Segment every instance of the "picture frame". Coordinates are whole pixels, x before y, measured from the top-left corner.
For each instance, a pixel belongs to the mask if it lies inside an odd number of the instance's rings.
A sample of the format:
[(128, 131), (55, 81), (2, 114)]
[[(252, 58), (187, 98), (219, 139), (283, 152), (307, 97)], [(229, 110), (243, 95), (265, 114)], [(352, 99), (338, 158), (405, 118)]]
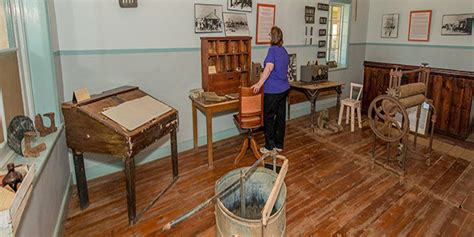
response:
[(247, 18), (247, 14), (243, 13), (229, 12), (224, 12), (223, 14), (224, 26), (226, 36), (249, 36), (249, 28)]
[(329, 4), (322, 3), (318, 3), (317, 6), (318, 10), (323, 11), (329, 11)]
[(251, 0), (227, 0), (227, 9), (230, 11), (250, 12), (252, 12), (252, 5), (253, 1)]
[(271, 43), (271, 39), (269, 34), (271, 29), (275, 24), (276, 6), (277, 5), (269, 4), (262, 4), (258, 3), (257, 6), (257, 17), (256, 24), (257, 22), (256, 31), (256, 44), (269, 44)]
[(315, 9), (317, 8), (310, 6), (305, 6), (305, 22), (308, 24), (313, 24), (315, 21)]
[(442, 20), (441, 31), (441, 35), (462, 36), (472, 35), (472, 26), (474, 19), (474, 13), (466, 14), (468, 13), (464, 14), (453, 14), (443, 15)]
[(319, 40), (318, 43), (318, 47), (321, 48), (325, 48), (326, 46), (326, 40)]
[(327, 24), (327, 17), (320, 17), (319, 19), (319, 23), (322, 24)]
[(410, 14), (409, 22), (408, 41), (420, 41), (425, 42), (429, 41), (432, 10), (418, 10), (416, 11), (411, 11)]
[(313, 27), (311, 25), (310, 30), (310, 36), (313, 36)]
[(219, 33), (223, 32), (223, 14), (222, 5), (208, 4), (204, 4), (194, 3), (194, 13), (195, 33)]
[(327, 30), (325, 29), (319, 29), (319, 36), (326, 36), (327, 32)]
[(326, 51), (318, 51), (317, 54), (317, 58), (326, 58)]
[(381, 38), (398, 38), (399, 18), (399, 14), (395, 13), (390, 13), (392, 14), (383, 14), (382, 16), (381, 29)]

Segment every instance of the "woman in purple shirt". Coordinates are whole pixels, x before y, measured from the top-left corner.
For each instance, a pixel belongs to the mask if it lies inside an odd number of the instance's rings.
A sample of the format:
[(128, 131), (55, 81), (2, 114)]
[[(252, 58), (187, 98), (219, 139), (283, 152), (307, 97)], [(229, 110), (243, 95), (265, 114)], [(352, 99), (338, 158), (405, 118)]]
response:
[(265, 146), (260, 149), (261, 153), (265, 153), (275, 149), (278, 153), (283, 150), (285, 131), (286, 99), (290, 88), (287, 75), (288, 70), (289, 58), (287, 51), (283, 46), (283, 33), (279, 27), (273, 26), (270, 33), (271, 39), (271, 44), (264, 62), (265, 67), (260, 79), (256, 84), (252, 86), (254, 93), (258, 93), (263, 85), (264, 87), (264, 118), (265, 140)]

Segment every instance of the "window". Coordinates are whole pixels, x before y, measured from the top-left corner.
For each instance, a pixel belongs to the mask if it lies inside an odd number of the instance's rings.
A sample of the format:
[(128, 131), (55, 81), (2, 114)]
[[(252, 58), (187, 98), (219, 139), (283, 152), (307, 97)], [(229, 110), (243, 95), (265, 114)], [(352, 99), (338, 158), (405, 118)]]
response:
[(336, 61), (339, 66), (347, 66), (348, 35), (349, 31), (350, 13), (350, 2), (346, 0), (334, 1), (330, 3), (329, 16), (329, 23), (328, 27), (329, 32), (328, 37), (328, 44), (327, 61)]
[(7, 23), (7, 11), (8, 7), (6, 4), (6, 0), (0, 0), (0, 49), (4, 49), (9, 48), (9, 41), (8, 36), (9, 38)]

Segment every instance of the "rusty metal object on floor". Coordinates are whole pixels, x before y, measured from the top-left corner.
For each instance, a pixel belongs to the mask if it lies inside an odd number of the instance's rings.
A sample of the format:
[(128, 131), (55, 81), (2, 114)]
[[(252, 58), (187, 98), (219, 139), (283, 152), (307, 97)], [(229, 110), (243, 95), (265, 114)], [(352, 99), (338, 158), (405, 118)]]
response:
[(55, 124), (55, 114), (54, 112), (50, 112), (50, 113), (43, 114), (44, 117), (49, 118), (50, 122), (50, 126), (45, 128), (42, 116), (39, 114), (38, 113), (35, 117), (35, 126), (40, 135), (40, 137), (43, 137), (48, 135), (58, 130)]

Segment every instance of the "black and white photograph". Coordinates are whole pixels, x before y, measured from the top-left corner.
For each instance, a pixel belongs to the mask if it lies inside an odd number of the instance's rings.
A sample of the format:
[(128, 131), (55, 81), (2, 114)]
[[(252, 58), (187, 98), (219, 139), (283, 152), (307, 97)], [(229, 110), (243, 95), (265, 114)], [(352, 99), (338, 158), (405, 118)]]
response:
[(214, 33), (223, 32), (222, 5), (200, 4), (195, 4), (195, 33)]
[(319, 41), (318, 42), (318, 47), (323, 48), (327, 47), (326, 46), (326, 40), (321, 40)]
[(472, 14), (459, 14), (447, 15), (443, 15), (442, 21), (441, 34), (444, 35), (471, 35), (472, 33), (472, 23), (474, 19), (474, 13), (470, 13)]
[(289, 58), (288, 73), (288, 79), (291, 81), (297, 81), (297, 55), (295, 54), (289, 54)]
[(313, 24), (315, 20), (314, 21), (315, 17), (315, 7), (307, 6), (305, 6), (305, 22), (308, 24)]
[(398, 38), (398, 34), (399, 14), (383, 14), (382, 16), (382, 20), (381, 37), (384, 38)]
[(326, 36), (327, 33), (326, 29), (319, 29), (319, 36)]
[(247, 19), (247, 15), (244, 13), (236, 13), (224, 12), (223, 15), (224, 19), (224, 23), (226, 36), (249, 36), (249, 28)]
[(319, 2), (317, 6), (318, 10), (325, 11), (329, 11), (329, 4), (320, 3)]
[(310, 30), (310, 36), (313, 36), (313, 27), (311, 25)]
[(326, 52), (324, 51), (318, 51), (317, 54), (317, 58), (325, 58), (326, 56)]
[(322, 24), (327, 24), (327, 17), (320, 17), (319, 19), (319, 23)]
[(252, 0), (228, 0), (228, 10), (234, 11), (238, 11), (251, 12), (252, 10)]

